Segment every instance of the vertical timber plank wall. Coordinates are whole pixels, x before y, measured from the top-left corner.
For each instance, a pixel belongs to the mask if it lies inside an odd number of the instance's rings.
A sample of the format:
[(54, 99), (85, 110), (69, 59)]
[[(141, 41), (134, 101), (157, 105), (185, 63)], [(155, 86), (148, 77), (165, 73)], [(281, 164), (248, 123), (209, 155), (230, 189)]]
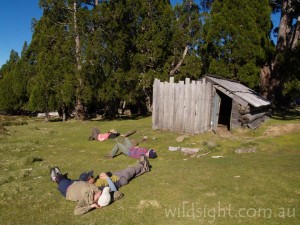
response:
[(174, 107), (174, 103), (175, 99), (174, 94), (175, 90), (174, 89), (174, 77), (172, 77), (170, 78), (169, 89), (169, 115), (167, 119), (168, 119), (168, 127), (169, 127), (171, 131), (173, 131), (174, 117), (175, 110)]
[(205, 131), (204, 128), (204, 122), (205, 124), (204, 117), (205, 119), (204, 110), (204, 97), (205, 93), (204, 84), (205, 84), (202, 79), (200, 83), (200, 96), (199, 94), (200, 99), (199, 100), (201, 105), (199, 111), (201, 119), (200, 128), (200, 133), (203, 133)]
[(204, 108), (203, 115), (203, 127), (204, 131), (206, 131), (210, 129), (211, 119), (212, 100), (212, 91), (213, 87), (211, 83), (206, 81), (206, 79), (203, 79), (204, 91), (203, 97), (202, 101), (204, 102), (203, 107)]
[(190, 99), (191, 97), (189, 92), (190, 90), (190, 79), (188, 78), (186, 78), (185, 81), (184, 91), (185, 95), (184, 100), (183, 121), (183, 131), (188, 131), (188, 124), (190, 117), (189, 119), (190, 105)]
[(162, 126), (163, 130), (167, 130), (168, 128), (168, 124), (169, 110), (168, 106), (169, 102), (169, 84), (166, 82), (164, 82), (163, 85), (164, 89), (163, 94), (163, 100), (164, 98), (163, 105), (164, 111), (162, 116), (163, 120), (163, 124)]
[(237, 102), (232, 100), (231, 119), (230, 117), (230, 130), (240, 128), (241, 126), (241, 122), (238, 121), (239, 117), (239, 115), (238, 111), (240, 106)]
[(159, 116), (157, 117), (159, 117), (158, 124), (159, 128), (162, 129), (163, 127), (163, 123), (164, 107), (164, 83), (160, 83), (159, 88), (160, 88), (159, 90), (158, 109)]
[(189, 118), (193, 118), (194, 119), (189, 119), (189, 131), (187, 131), (191, 134), (195, 134), (194, 124), (195, 122), (195, 114), (196, 96), (197, 98), (195, 91), (196, 93), (196, 81), (192, 81), (191, 84), (191, 95), (190, 99), (191, 109), (189, 113)]
[(206, 98), (207, 104), (207, 115), (206, 115), (208, 119), (207, 118), (207, 122), (206, 126), (208, 130), (211, 130), (211, 119), (212, 121), (211, 115), (212, 105), (213, 89), (213, 84), (209, 82), (207, 82), (207, 89), (208, 87), (207, 96), (207, 100)]
[(153, 90), (153, 94), (152, 111), (152, 128), (155, 129), (159, 129), (159, 104), (158, 99), (160, 99), (159, 92), (159, 87), (160, 83), (158, 79), (155, 79), (154, 81)]
[(184, 107), (184, 100), (185, 96), (184, 89), (184, 81), (180, 81), (178, 85), (178, 90), (177, 88), (178, 93), (177, 94), (178, 98), (174, 101), (178, 101), (178, 108), (176, 110), (177, 114), (175, 123), (176, 131), (182, 131), (183, 129), (183, 125), (184, 119), (183, 121)]
[(195, 111), (194, 126), (194, 130), (196, 134), (202, 133), (200, 128), (202, 116), (200, 112), (202, 106), (201, 105), (201, 82), (199, 81), (197, 82), (196, 82), (195, 98), (196, 103), (195, 104)]
[(161, 82), (157, 79), (155, 79), (153, 87), (153, 99), (152, 122), (152, 128), (155, 129), (167, 130), (179, 132), (184, 132), (192, 134), (196, 134), (205, 132), (211, 129), (210, 124), (211, 104), (212, 84), (202, 79), (202, 81), (192, 81), (192, 83), (188, 77), (184, 81), (179, 81), (179, 83), (174, 83), (174, 78), (170, 78), (170, 83), (166, 82)]

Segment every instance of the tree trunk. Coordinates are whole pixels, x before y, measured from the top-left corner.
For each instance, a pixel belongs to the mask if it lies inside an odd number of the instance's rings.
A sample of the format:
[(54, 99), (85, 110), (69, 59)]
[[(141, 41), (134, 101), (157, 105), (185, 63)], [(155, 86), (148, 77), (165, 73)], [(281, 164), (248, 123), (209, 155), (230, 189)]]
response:
[(272, 106), (277, 106), (280, 104), (282, 96), (282, 83), (284, 79), (284, 74), (280, 74), (280, 68), (281, 66), (279, 60), (278, 62), (278, 57), (284, 53), (284, 51), (288, 50), (290, 46), (291, 41), (291, 37), (292, 17), (289, 13), (291, 10), (291, 0), (282, 0), (281, 16), (279, 28), (276, 48), (277, 52), (277, 54), (274, 61), (269, 84), (269, 95), (268, 99), (271, 100)]
[(49, 111), (47, 110), (46, 109), (44, 122), (47, 122), (45, 123), (49, 122)]
[(268, 98), (270, 90), (269, 91), (271, 72), (271, 66), (269, 65), (265, 65), (264, 67), (260, 69), (260, 93), (263, 97)]
[(282, 95), (282, 84), (279, 69), (280, 71), (279, 64), (275, 62), (274, 67), (274, 68), (272, 71), (272, 75), (270, 78), (269, 85), (269, 89), (268, 98), (271, 102), (271, 105), (274, 109), (280, 103)]
[(68, 112), (68, 108), (64, 102), (61, 106), (61, 115), (63, 122), (67, 121), (68, 115), (69, 117)]
[(76, 47), (75, 45), (76, 62), (77, 66), (78, 84), (76, 91), (76, 100), (75, 115), (75, 119), (79, 119), (84, 120), (85, 118), (85, 112), (84, 107), (82, 103), (81, 97), (81, 93), (83, 88), (83, 81), (81, 77), (80, 76), (81, 65), (80, 58), (80, 40), (77, 25), (77, 4), (78, 3), (74, 2), (74, 6), (73, 10), (74, 16), (73, 14), (74, 23), (75, 41)]
[(297, 22), (295, 28), (291, 41), (291, 49), (294, 50), (297, 46), (300, 39), (300, 16), (298, 16)]
[(185, 47), (185, 48), (181, 59), (178, 63), (173, 70), (170, 71), (169, 76), (174, 76), (175, 72), (179, 69), (183, 62), (188, 50), (188, 46)]
[(281, 16), (279, 28), (278, 34), (277, 45), (276, 47), (277, 51), (281, 52), (285, 50), (287, 46), (287, 35), (289, 31), (288, 20), (288, 15), (287, 11), (288, 7), (288, 1), (284, 0), (283, 1), (282, 3)]

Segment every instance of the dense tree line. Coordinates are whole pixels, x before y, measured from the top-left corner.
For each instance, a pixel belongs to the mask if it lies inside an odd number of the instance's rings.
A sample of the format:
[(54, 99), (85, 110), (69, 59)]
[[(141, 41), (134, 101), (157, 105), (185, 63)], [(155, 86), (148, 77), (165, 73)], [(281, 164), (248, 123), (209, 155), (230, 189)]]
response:
[[(42, 18), (32, 21), (33, 35), (29, 45), (25, 42), (21, 55), (12, 50), (10, 58), (0, 71), (0, 112), (10, 113), (35, 112), (41, 111), (47, 113), (57, 109), (65, 120), (72, 111), (78, 119), (87, 119), (92, 113), (101, 112), (108, 118), (112, 118), (125, 109), (129, 109), (134, 113), (145, 114), (151, 111), (152, 85), (155, 78), (166, 81), (173, 75), (177, 81), (185, 78), (198, 79), (207, 74), (213, 74), (238, 81), (258, 91), (278, 106), (300, 94), (299, 76), (300, 54), (299, 45), (300, 22), (299, 12), (300, 4), (298, 0), (201, 0), (198, 6), (194, 0), (184, 0), (173, 8), (168, 0), (40, 0), (39, 5), (43, 11)], [(281, 24), (272, 24), (270, 19), (272, 12), (281, 12)], [(271, 31), (278, 34), (277, 46), (271, 41)]]

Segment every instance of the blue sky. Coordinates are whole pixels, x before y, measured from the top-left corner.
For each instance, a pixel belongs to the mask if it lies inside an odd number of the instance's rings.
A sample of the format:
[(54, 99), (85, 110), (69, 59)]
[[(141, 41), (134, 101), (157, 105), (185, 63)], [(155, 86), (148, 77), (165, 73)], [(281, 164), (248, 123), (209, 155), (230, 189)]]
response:
[[(0, 28), (1, 32), (0, 39), (0, 68), (4, 64), (9, 60), (11, 50), (18, 52), (20, 56), (25, 40), (29, 44), (31, 40), (32, 36), (31, 24), (32, 18), (39, 19), (42, 15), (42, 10), (38, 6), (39, 0), (1, 0), (0, 13)], [(171, 0), (171, 4), (181, 3), (183, 0)], [(276, 27), (280, 22), (275, 22)]]
[(32, 35), (31, 26), (31, 22), (32, 18), (39, 19), (42, 14), (42, 10), (38, 6), (39, 0), (17, 0), (13, 1), (5, 0), (1, 0), (0, 13), (0, 28), (1, 32), (0, 39), (0, 67), (4, 64), (9, 60), (11, 50), (15, 50), (20, 54), (20, 53), (26, 40), (29, 45)]

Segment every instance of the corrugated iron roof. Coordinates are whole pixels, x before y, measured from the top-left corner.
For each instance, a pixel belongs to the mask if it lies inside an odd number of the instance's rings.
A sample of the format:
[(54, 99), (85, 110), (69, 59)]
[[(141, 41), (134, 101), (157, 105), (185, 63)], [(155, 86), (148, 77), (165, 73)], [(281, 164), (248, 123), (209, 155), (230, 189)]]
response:
[(206, 76), (208, 79), (221, 86), (229, 91), (233, 94), (237, 96), (250, 104), (256, 107), (265, 106), (270, 105), (270, 102), (251, 89), (237, 82), (232, 81), (220, 78), (210, 76)]

